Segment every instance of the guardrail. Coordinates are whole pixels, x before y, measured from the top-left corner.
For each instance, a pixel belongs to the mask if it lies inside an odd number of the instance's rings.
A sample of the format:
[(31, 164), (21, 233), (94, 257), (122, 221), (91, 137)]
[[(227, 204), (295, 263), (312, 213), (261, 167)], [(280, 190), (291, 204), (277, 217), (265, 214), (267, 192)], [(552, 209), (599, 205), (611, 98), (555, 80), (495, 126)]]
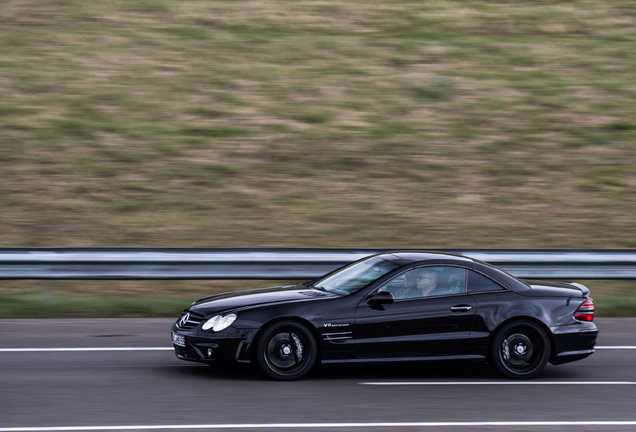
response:
[[(13, 248), (0, 250), (0, 279), (242, 279), (307, 280), (315, 278), (343, 265), (372, 254), (389, 250), (387, 249), (156, 249), (109, 248), (105, 249), (39, 248), (32, 249)], [(581, 279), (636, 279), (636, 250), (497, 250), (447, 249), (441, 251), (465, 255), (495, 265), (520, 278), (583, 280)]]

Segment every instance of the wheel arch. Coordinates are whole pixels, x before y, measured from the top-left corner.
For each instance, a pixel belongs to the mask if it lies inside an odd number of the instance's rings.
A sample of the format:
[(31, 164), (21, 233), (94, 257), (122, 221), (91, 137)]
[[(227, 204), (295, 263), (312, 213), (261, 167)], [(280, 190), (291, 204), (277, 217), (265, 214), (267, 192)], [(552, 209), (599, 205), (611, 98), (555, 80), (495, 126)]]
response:
[(528, 321), (533, 323), (539, 326), (543, 330), (546, 335), (550, 344), (550, 352), (549, 361), (551, 362), (555, 356), (556, 344), (553, 334), (549, 327), (544, 322), (539, 319), (535, 317), (529, 316), (514, 316), (516, 317), (511, 317), (504, 321), (499, 324), (491, 333), (488, 343), (488, 361), (491, 362), (490, 356), (491, 348), (496, 335), (500, 332), (503, 327), (512, 322), (521, 321)]
[(255, 334), (251, 343), (250, 356), (250, 363), (255, 364), (257, 354), (255, 347), (265, 330), (276, 323), (286, 321), (295, 321), (307, 327), (314, 337), (316, 345), (317, 362), (321, 361), (321, 352), (319, 342), (320, 341), (318, 332), (315, 326), (308, 319), (293, 315), (287, 316), (276, 316), (265, 322), (258, 330)]

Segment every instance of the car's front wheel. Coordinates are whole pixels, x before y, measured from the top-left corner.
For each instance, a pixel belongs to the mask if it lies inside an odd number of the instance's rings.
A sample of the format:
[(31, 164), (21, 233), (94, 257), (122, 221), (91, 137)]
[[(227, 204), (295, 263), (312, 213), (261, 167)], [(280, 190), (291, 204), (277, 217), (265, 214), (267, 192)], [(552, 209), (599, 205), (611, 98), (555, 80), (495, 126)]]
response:
[(524, 320), (507, 323), (496, 334), (490, 348), (490, 359), (493, 366), (499, 373), (508, 378), (515, 379), (529, 379), (537, 376), (543, 371), (550, 357), (550, 343), (544, 330), (536, 323)]
[(310, 330), (304, 325), (295, 321), (286, 320), (277, 322), (266, 328), (257, 342), (256, 351), (256, 362), (260, 369), (269, 377), (278, 380), (295, 380), (301, 378), (311, 371), (317, 359), (317, 344)]

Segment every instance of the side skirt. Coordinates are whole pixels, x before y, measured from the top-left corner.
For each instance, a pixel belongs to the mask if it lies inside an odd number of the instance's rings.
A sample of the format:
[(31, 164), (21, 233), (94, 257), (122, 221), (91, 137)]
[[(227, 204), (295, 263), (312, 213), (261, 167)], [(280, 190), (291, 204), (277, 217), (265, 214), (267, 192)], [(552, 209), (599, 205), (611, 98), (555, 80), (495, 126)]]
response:
[(470, 354), (472, 355), (454, 355), (442, 356), (420, 357), (407, 357), (367, 358), (340, 359), (334, 360), (322, 360), (322, 364), (362, 363), (382, 363), (405, 362), (445, 361), (460, 360), (472, 360), (485, 361), (486, 357), (482, 355)]

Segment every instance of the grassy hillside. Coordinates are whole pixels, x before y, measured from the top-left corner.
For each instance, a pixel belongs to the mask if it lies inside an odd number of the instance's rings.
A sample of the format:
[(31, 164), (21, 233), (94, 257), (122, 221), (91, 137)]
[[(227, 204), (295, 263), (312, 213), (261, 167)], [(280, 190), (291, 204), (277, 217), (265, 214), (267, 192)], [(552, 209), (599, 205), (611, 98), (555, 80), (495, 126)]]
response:
[(632, 1), (447, 1), (325, 0), (285, 1), (148, 0), (96, 2), (77, 0), (0, 0), (0, 243), (0, 247), (85, 247), (110, 246), (206, 247), (588, 248), (635, 248), (634, 214), (636, 210), (636, 11)]

